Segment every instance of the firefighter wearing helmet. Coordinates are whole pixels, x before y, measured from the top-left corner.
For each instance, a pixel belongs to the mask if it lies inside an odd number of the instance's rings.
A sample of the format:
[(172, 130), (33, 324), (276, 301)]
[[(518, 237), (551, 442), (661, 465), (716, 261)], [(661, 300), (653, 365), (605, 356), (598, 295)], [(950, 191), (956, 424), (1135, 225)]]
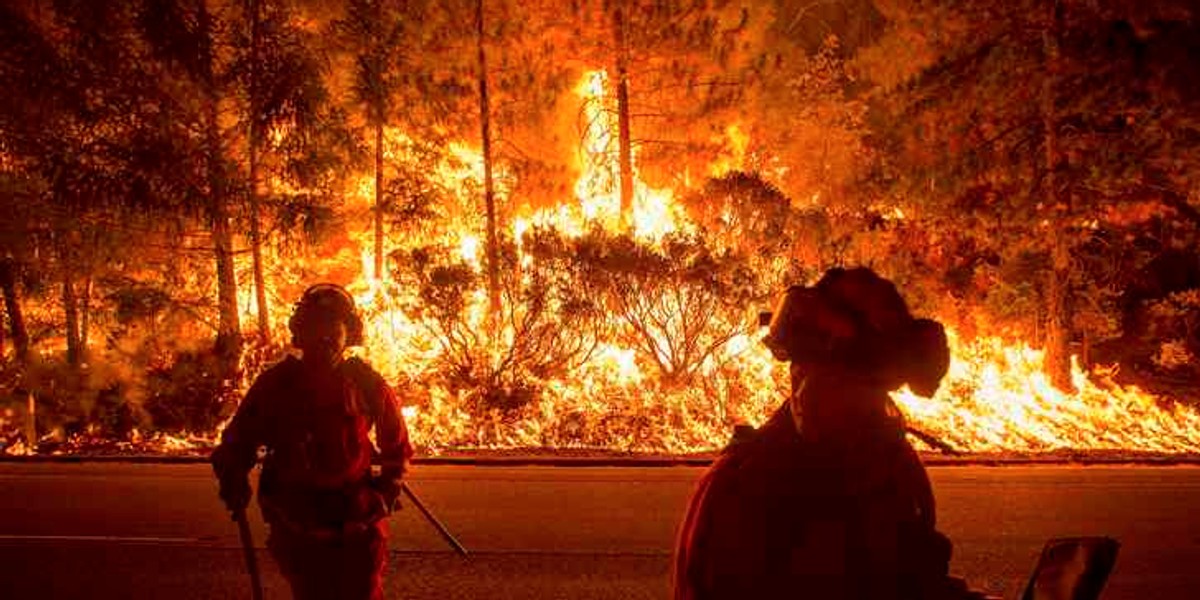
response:
[(926, 471), (907, 440), (904, 420), (888, 393), (906, 384), (916, 393), (931, 396), (949, 367), (949, 351), (944, 330), (936, 321), (914, 318), (893, 284), (867, 268), (829, 270), (814, 287), (792, 286), (774, 310), (764, 342), (778, 360), (789, 361), (793, 391), (763, 427), (726, 448), (696, 486), (680, 531), (674, 562), (674, 596), (676, 600), (713, 600), (743, 598), (930, 599), (977, 598), (960, 580), (948, 576), (950, 541), (937, 531), (934, 499)]
[[(260, 448), (266, 448), (258, 489), (258, 502), (270, 530), (267, 546), (297, 598), (374, 600), (382, 598), (382, 574), (386, 556), (385, 519), (393, 509), (401, 491), (400, 482), (413, 452), (394, 392), (374, 369), (360, 359), (343, 357), (347, 347), (363, 343), (363, 326), (352, 297), (341, 286), (321, 284), (308, 288), (297, 303), (289, 322), (293, 346), (300, 351), (300, 357), (290, 356), (259, 374), (224, 431), (211, 459), (219, 484), (221, 500), (236, 514), (245, 510), (252, 496), (249, 476)], [(372, 454), (377, 452), (382, 467), (378, 474), (372, 474)], [(372, 428), (375, 432), (375, 443), (367, 436)]]

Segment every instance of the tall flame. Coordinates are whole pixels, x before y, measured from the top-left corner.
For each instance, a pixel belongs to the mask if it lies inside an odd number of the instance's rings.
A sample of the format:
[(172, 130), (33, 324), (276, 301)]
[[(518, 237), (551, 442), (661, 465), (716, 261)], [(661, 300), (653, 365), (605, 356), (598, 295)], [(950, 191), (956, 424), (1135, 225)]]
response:
[[(366, 342), (362, 354), (404, 393), (404, 412), (416, 441), (430, 452), (452, 447), (592, 447), (633, 451), (681, 453), (714, 450), (728, 441), (732, 423), (762, 424), (790, 391), (786, 366), (774, 360), (752, 330), (741, 330), (704, 361), (686, 387), (664, 381), (647, 367), (635, 348), (612, 340), (603, 342), (569, 376), (538, 381), (542, 393), (515, 418), (467, 412), (465, 393), (436, 381), (438, 362), (448, 351), (424, 322), (409, 317), (402, 307), (415, 301), (414, 291), (373, 275), (372, 228), (365, 227), (338, 243), (322, 258), (284, 256), (281, 249), (266, 247), (267, 293), (277, 325), (285, 322), (297, 274), (346, 272), (365, 321)], [(904, 388), (892, 395), (912, 425), (961, 450), (971, 452), (1048, 452), (1058, 450), (1109, 450), (1200, 454), (1200, 411), (1114, 382), (1111, 371), (1084, 372), (1076, 365), (1073, 369), (1074, 392), (1059, 391), (1043, 375), (1043, 354), (1025, 345), (990, 337), (963, 340), (950, 331), (951, 368), (938, 393), (927, 400)], [(550, 227), (575, 238), (598, 226), (616, 232), (621, 226), (612, 101), (605, 93), (605, 72), (587, 72), (578, 88), (586, 121), (573, 202), (508, 216), (522, 270), (534, 265), (522, 245), (528, 231)], [(480, 152), (457, 142), (427, 173), (450, 192), (441, 220), (410, 234), (403, 244), (439, 245), (478, 273), (484, 268), (483, 225), (477, 205), (483, 170)], [(669, 190), (652, 189), (635, 176), (633, 236), (652, 245), (669, 233), (694, 229)], [(374, 200), (374, 177), (356, 179), (343, 207), (352, 220), (368, 221)], [(740, 168), (749, 141), (733, 124), (725, 130), (729, 151), (709, 169), (713, 175)], [(139, 435), (124, 446), (174, 453), (196, 446), (197, 439)], [(475, 331), (486, 329), (487, 294), (477, 291), (467, 299), (466, 322)], [(403, 131), (387, 129), (387, 160), (405, 160), (414, 143)], [(243, 324), (252, 324), (257, 310), (252, 286), (244, 285), (238, 298)], [(238, 257), (239, 281), (252, 281), (248, 256)], [(507, 194), (503, 164), (498, 166), (500, 198)], [(0, 428), (11, 425), (16, 416), (0, 412)], [(498, 341), (510, 342), (515, 332), (500, 328)], [(5, 449), (8, 453), (33, 451), (25, 446)]]
[[(405, 411), (417, 440), (430, 449), (469, 446), (591, 446), (635, 451), (686, 452), (716, 449), (727, 441), (732, 422), (762, 423), (785, 398), (789, 384), (785, 366), (773, 360), (750, 330), (728, 341), (702, 365), (694, 386), (680, 388), (660, 383), (654, 373), (644, 372), (634, 349), (612, 342), (602, 343), (569, 379), (543, 381), (541, 398), (514, 422), (473, 415), (464, 410), (464, 392), (433, 384), (406, 387), (420, 394)], [(1105, 372), (1090, 377), (1075, 367), (1075, 393), (1057, 391), (1042, 373), (1042, 354), (1025, 346), (987, 337), (964, 342), (951, 333), (952, 366), (937, 396), (927, 400), (902, 389), (893, 396), (912, 424), (964, 451), (1048, 451), (1058, 449), (1113, 449), (1161, 452), (1200, 452), (1200, 412), (1167, 402), (1135, 388), (1117, 386)], [(614, 231), (620, 227), (618, 177), (611, 100), (605, 95), (606, 75), (602, 70), (587, 73), (576, 90), (582, 99), (586, 123), (574, 203), (511, 215), (508, 226), (519, 247), (526, 233), (537, 227), (553, 227), (565, 235), (578, 236), (595, 225)], [(423, 326), (400, 310), (405, 290), (372, 278), (369, 231), (356, 240), (362, 250), (362, 273), (351, 287), (364, 311), (368, 339), (363, 353), (392, 381), (427, 382), (438, 358), (446, 351)], [(651, 243), (669, 232), (693, 229), (669, 190), (654, 190), (635, 177), (634, 236)], [(441, 164), (433, 173), (447, 189), (457, 190), (462, 207), (474, 206), (469, 190), (480, 188), (482, 158), (474, 149), (457, 143), (452, 149), (453, 160)], [(424, 233), (424, 242), (442, 242), (476, 270), (482, 270), (482, 221), (466, 208), (454, 227)], [(746, 136), (734, 125), (725, 130), (732, 150), (714, 172), (739, 168), (746, 146)], [(478, 293), (470, 300), (468, 321), (483, 328), (488, 300)], [(374, 181), (364, 177), (356, 195), (369, 207)], [(392, 148), (404, 148), (406, 138), (402, 132), (389, 130)], [(523, 266), (534, 259), (522, 254)]]

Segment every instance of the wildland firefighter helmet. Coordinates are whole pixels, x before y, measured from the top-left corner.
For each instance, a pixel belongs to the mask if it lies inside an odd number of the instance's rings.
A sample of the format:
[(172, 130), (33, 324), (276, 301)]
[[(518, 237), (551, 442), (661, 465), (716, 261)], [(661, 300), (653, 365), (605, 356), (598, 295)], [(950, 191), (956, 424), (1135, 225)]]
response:
[(795, 284), (786, 290), (771, 313), (763, 313), (759, 318), (769, 329), (763, 341), (777, 360), (794, 362), (802, 366), (837, 365), (883, 380), (889, 388), (907, 384), (914, 392), (924, 396), (932, 396), (949, 367), (949, 350), (944, 328), (935, 320), (913, 318), (905, 302), (892, 283), (866, 268), (842, 269), (830, 269), (812, 288)]
[(308, 320), (320, 317), (328, 318), (333, 317), (339, 319), (346, 326), (346, 345), (355, 346), (363, 344), (363, 323), (353, 298), (346, 289), (338, 285), (329, 283), (314, 284), (306, 289), (297, 303), (287, 325), (292, 335), (292, 345), (296, 345), (299, 332)]

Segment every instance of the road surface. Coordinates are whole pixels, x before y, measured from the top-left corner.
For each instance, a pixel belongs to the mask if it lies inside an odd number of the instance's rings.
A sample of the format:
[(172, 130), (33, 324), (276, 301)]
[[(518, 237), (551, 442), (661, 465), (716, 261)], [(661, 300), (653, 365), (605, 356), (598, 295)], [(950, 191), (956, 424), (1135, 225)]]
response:
[[(701, 468), (418, 466), (410, 479), (413, 489), (473, 553), (468, 561), (455, 556), (412, 506), (400, 512), (391, 522), (392, 550), (387, 598), (431, 599), (476, 598), (664, 599), (668, 594), (669, 555), (680, 512)], [(202, 464), (0, 463), (0, 587), (5, 598), (143, 598), (200, 599), (249, 597), (236, 530), (218, 503), (208, 468)], [(1194, 598), (1200, 584), (1200, 468), (1125, 466), (957, 466), (930, 468), (939, 504), (940, 526), (957, 544), (951, 570), (979, 590), (1015, 599), (1045, 539), (1057, 535), (1108, 534), (1122, 540), (1121, 555), (1104, 597), (1109, 600)], [(268, 598), (288, 598), (286, 586), (264, 552), (260, 552)], [(266, 533), (257, 519), (253, 527), (260, 547)]]

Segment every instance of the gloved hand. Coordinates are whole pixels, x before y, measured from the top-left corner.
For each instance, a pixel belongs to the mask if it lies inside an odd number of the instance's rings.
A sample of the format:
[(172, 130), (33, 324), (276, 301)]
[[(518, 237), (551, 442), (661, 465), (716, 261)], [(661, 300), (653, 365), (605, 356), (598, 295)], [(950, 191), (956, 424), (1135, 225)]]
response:
[(220, 482), (219, 496), (229, 511), (235, 513), (246, 509), (252, 496), (252, 490), (250, 485), (248, 476), (230, 478)]
[(371, 479), (370, 485), (380, 496), (388, 513), (394, 512), (400, 508), (399, 499), (402, 489), (400, 480), (395, 478), (380, 476)]

